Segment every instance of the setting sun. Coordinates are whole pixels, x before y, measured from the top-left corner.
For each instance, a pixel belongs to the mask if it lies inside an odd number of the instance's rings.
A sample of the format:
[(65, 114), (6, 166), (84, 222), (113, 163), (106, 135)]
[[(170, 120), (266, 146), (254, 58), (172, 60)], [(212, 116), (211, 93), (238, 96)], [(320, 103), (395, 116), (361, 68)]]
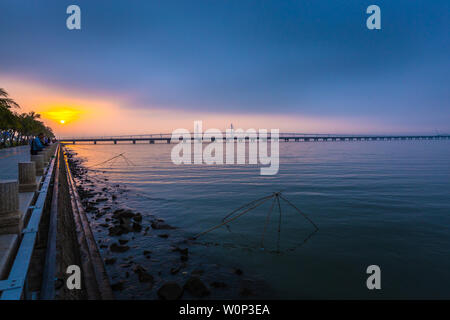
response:
[(44, 111), (43, 113), (44, 117), (60, 123), (61, 124), (65, 124), (73, 121), (78, 119), (80, 114), (80, 111), (70, 108), (53, 108), (48, 111)]

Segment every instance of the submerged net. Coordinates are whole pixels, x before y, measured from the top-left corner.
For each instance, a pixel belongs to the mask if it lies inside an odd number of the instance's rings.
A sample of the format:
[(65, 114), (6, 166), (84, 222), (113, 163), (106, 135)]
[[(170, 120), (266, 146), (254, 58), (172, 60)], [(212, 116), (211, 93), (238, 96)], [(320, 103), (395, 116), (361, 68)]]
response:
[[(193, 243), (206, 246), (220, 246), (232, 248), (239, 248), (249, 250), (255, 249), (264, 250), (271, 253), (279, 253), (293, 251), (297, 249), (308, 241), (319, 229), (309, 216), (302, 211), (290, 201), (280, 192), (274, 193), (249, 202), (239, 207), (223, 217), (220, 223), (205, 230), (199, 233), (190, 239)], [(219, 242), (212, 239), (208, 241), (208, 234), (223, 227), (231, 234), (225, 241)], [(309, 223), (306, 227), (298, 223), (298, 216), (300, 216)], [(289, 235), (282, 242), (282, 232)], [(260, 223), (255, 223), (255, 218), (262, 221)]]

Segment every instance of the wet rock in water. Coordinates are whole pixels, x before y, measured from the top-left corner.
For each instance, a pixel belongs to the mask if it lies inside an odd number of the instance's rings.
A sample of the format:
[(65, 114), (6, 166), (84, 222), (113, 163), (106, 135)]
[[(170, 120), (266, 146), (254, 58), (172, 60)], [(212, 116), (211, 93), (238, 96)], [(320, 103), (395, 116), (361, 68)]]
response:
[(141, 222), (142, 220), (142, 215), (140, 213), (136, 213), (133, 218), (134, 221), (137, 222)]
[(165, 300), (175, 300), (180, 299), (183, 293), (183, 288), (175, 282), (166, 282), (166, 283), (162, 285), (160, 289), (158, 289), (157, 293), (159, 298)]
[(210, 293), (209, 289), (206, 286), (198, 277), (192, 277), (187, 280), (187, 281), (184, 286), (184, 289), (187, 291), (192, 295), (196, 297), (203, 297), (209, 295)]
[(111, 287), (113, 291), (122, 291), (124, 289), (124, 285), (125, 281), (121, 280), (123, 281), (119, 281), (115, 283), (111, 284)]
[(143, 253), (144, 255), (148, 255), (152, 253), (150, 250), (144, 250)]
[(227, 286), (227, 284), (223, 282), (217, 281), (213, 281), (215, 282), (211, 282), (210, 285), (215, 288), (226, 288)]
[(125, 264), (120, 264), (119, 267), (124, 268), (129, 268), (131, 265), (131, 263), (127, 263)]
[(134, 232), (141, 232), (142, 228), (142, 226), (138, 223), (134, 222), (132, 225), (132, 228)]
[(243, 288), (240, 290), (240, 294), (243, 296), (249, 296), (253, 294), (253, 292), (248, 288)]
[(98, 212), (98, 208), (97, 208), (89, 203), (89, 204), (86, 205), (85, 210), (85, 211), (89, 213)]
[(136, 274), (143, 272), (147, 271), (146, 270), (145, 268), (138, 264), (133, 267), (133, 272), (138, 273)]
[(99, 248), (103, 248), (102, 249), (109, 247), (108, 246), (103, 244), (99, 246), (101, 247)]
[(177, 266), (179, 267), (173, 268), (170, 269), (170, 273), (173, 275), (177, 274), (181, 269), (181, 266)]
[(154, 278), (153, 280), (153, 276), (149, 274), (145, 268), (140, 265), (136, 265), (133, 269), (133, 272), (137, 274), (140, 282), (149, 282), (153, 284)]
[(191, 273), (191, 275), (195, 276), (199, 276), (203, 275), (204, 271), (199, 269), (195, 269), (197, 270), (193, 270)]
[(127, 218), (120, 218), (119, 221), (120, 226), (126, 230), (130, 231), (129, 232), (133, 230), (132, 227), (131, 219)]
[(161, 234), (157, 236), (163, 238), (167, 238), (170, 236), (167, 234)]
[(105, 215), (107, 213), (103, 212), (98, 212), (97, 214), (96, 212), (96, 217), (99, 218)]
[(134, 217), (135, 215), (131, 210), (127, 209), (119, 209), (114, 211), (113, 216), (114, 218), (119, 219), (123, 218), (130, 219)]
[(108, 199), (106, 198), (97, 198), (95, 201), (96, 203), (108, 201)]
[(109, 224), (106, 223), (102, 223), (98, 225), (105, 228), (107, 228), (109, 227)]
[(91, 198), (95, 196), (96, 195), (88, 190), (82, 189), (84, 188), (78, 187), (80, 188), (77, 188), (78, 193), (81, 199), (86, 199)]
[(120, 239), (118, 240), (121, 245), (123, 245), (127, 243), (128, 243), (129, 240), (125, 239)]
[(237, 275), (242, 275), (243, 273), (243, 271), (241, 269), (237, 268), (235, 270), (234, 268), (234, 273)]
[(127, 218), (120, 218), (119, 220), (114, 222), (115, 226), (111, 227), (109, 230), (109, 235), (116, 236), (117, 236), (131, 232), (138, 232), (143, 228), (139, 225), (131, 222), (131, 219)]
[(120, 245), (116, 243), (114, 243), (110, 245), (110, 250), (113, 252), (124, 252), (130, 249), (129, 248), (129, 247), (125, 245)]
[(105, 260), (105, 264), (108, 265), (114, 264), (116, 262), (116, 258), (106, 258)]
[(172, 250), (174, 252), (178, 252), (183, 255), (188, 255), (188, 248), (182, 248), (184, 249), (177, 247), (173, 247)]
[(151, 222), (151, 226), (153, 229), (160, 230), (177, 229), (174, 227), (169, 225), (158, 220), (156, 220)]
[(154, 280), (153, 276), (149, 274), (146, 272), (138, 274), (138, 278), (140, 282), (149, 283), (150, 283), (151, 287), (153, 286)]
[(120, 226), (113, 226), (109, 228), (109, 235), (112, 236), (119, 236), (128, 232), (125, 229)]
[(184, 249), (177, 247), (176, 247), (171, 250), (174, 252), (178, 252), (180, 253), (180, 257), (181, 261), (185, 262), (186, 261), (188, 260), (188, 248), (182, 248)]
[(120, 228), (121, 228), (123, 233), (134, 232), (139, 232), (142, 230), (142, 226), (138, 223), (136, 222), (132, 222), (132, 220), (128, 218), (121, 218), (115, 223), (119, 223)]

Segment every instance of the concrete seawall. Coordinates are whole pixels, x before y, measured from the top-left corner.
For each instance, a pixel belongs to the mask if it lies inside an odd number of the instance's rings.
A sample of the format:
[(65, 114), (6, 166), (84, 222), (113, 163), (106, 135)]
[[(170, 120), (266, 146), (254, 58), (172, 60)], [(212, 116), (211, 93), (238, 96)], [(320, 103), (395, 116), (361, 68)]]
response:
[[(72, 201), (69, 189), (67, 168), (64, 164), (64, 157), (63, 152), (60, 152), (59, 159), (59, 176), (57, 206), (57, 211), (58, 217), (57, 222), (56, 245), (56, 261), (57, 263), (56, 278), (63, 279), (66, 277), (66, 271), (68, 266), (73, 265), (81, 266), (81, 255), (79, 251), (76, 228), (72, 208)], [(88, 297), (84, 286), (82, 286), (82, 290), (70, 290), (64, 283), (55, 293), (55, 299), (61, 299), (65, 300), (70, 299), (87, 299)]]
[[(63, 223), (61, 227), (63, 233), (67, 230), (67, 234), (75, 235), (77, 240), (75, 244), (78, 249), (78, 253), (80, 260), (80, 266), (83, 271), (83, 277), (87, 299), (105, 300), (109, 300), (114, 298), (105, 268), (88, 220), (86, 215), (68, 164), (67, 158), (63, 152), (60, 153), (60, 166), (64, 168), (62, 175), (64, 176), (64, 184), (67, 183), (64, 187), (64, 192), (60, 193), (67, 200), (62, 202), (64, 211), (71, 213), (66, 218), (73, 221), (73, 226), (69, 228)], [(70, 208), (69, 205), (69, 198), (70, 200)], [(73, 241), (68, 242), (73, 243)]]

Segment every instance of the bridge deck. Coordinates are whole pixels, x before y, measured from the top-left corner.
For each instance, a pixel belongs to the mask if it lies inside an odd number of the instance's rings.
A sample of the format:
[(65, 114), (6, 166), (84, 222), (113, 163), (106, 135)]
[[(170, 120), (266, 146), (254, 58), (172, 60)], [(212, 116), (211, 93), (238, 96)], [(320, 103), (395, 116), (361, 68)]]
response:
[[(450, 139), (450, 135), (381, 135), (377, 136), (371, 135), (316, 135), (294, 134), (280, 134), (278, 140), (282, 142), (307, 142), (330, 141), (373, 141), (406, 140), (446, 140)], [(115, 144), (118, 142), (130, 142), (135, 143), (139, 141), (146, 141), (150, 143), (161, 142), (172, 143), (172, 136), (169, 134), (161, 134), (159, 135), (137, 136), (100, 137), (63, 138), (59, 140), (64, 143), (88, 142), (92, 142), (95, 144), (98, 142), (112, 142)], [(192, 135), (185, 140), (190, 140), (192, 141), (200, 139), (204, 142), (214, 141), (215, 138), (210, 136), (204, 136), (202, 139)], [(254, 140), (265, 139), (258, 136), (252, 137), (250, 138), (247, 136), (242, 138), (234, 137), (235, 140)], [(216, 139), (217, 141), (228, 141), (233, 138), (226, 138), (225, 136), (221, 139)], [(271, 140), (270, 134), (266, 139)], [(176, 143), (183, 139), (180, 136), (180, 140), (176, 140)]]

